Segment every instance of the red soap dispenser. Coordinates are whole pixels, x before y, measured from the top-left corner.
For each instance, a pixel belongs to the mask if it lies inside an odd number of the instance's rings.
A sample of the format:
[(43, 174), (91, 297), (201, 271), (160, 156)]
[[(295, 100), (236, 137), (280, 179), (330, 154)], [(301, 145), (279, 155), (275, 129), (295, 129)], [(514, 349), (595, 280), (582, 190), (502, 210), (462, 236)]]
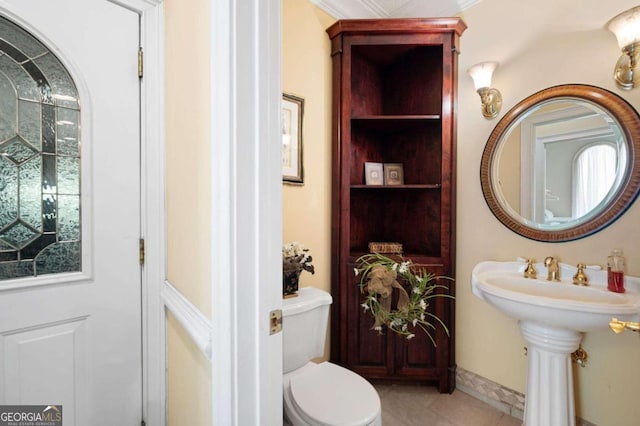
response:
[(607, 266), (608, 290), (617, 293), (625, 293), (624, 282), (624, 259), (622, 255), (622, 250), (618, 249), (614, 249), (611, 254), (607, 259)]

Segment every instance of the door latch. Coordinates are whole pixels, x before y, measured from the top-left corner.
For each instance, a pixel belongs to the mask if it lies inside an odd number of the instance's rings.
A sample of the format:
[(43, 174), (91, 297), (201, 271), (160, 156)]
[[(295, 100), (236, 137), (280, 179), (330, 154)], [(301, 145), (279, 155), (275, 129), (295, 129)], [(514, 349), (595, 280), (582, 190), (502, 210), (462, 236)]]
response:
[(270, 325), (270, 335), (272, 335), (278, 333), (282, 330), (282, 310), (278, 309), (270, 312), (270, 319), (269, 317)]

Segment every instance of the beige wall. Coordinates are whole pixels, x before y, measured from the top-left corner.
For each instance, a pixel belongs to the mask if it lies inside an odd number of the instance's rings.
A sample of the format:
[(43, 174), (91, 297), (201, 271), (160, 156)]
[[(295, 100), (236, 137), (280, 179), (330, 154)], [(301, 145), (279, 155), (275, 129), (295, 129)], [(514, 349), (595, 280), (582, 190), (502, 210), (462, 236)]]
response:
[[(524, 343), (516, 323), (473, 296), (470, 290), (470, 274), (474, 265), (483, 260), (512, 260), (516, 255), (541, 259), (550, 254), (567, 263), (603, 264), (610, 250), (617, 246), (625, 251), (629, 274), (640, 275), (640, 253), (636, 242), (640, 240), (640, 203), (636, 202), (616, 223), (595, 235), (578, 241), (554, 244), (531, 241), (512, 233), (497, 221), (484, 202), (479, 180), (479, 168), (484, 145), (499, 118), (519, 101), (539, 90), (556, 84), (577, 83), (593, 84), (616, 92), (636, 107), (640, 107), (640, 88), (630, 92), (619, 91), (610, 76), (619, 54), (615, 37), (603, 28), (607, 19), (636, 4), (633, 0), (606, 2), (576, 0), (515, 2), (511, 0), (482, 0), (462, 14), (469, 27), (461, 39), (458, 111), (457, 290), (456, 357), (459, 366), (518, 391), (524, 391), (526, 362)], [(304, 0), (283, 0), (283, 88), (306, 99), (304, 123), (305, 185), (301, 187), (284, 186), (284, 241), (300, 240), (311, 249), (317, 269), (316, 276), (303, 275), (301, 284), (330, 289), (330, 71), (328, 38), (323, 30), (334, 21)], [(634, 426), (640, 416), (640, 405), (635, 402), (640, 390), (640, 343), (637, 335), (629, 333), (618, 335), (604, 331), (585, 336), (583, 347), (590, 355), (587, 367), (576, 370), (577, 412), (584, 419), (600, 425)], [(466, 71), (474, 63), (495, 59), (500, 62), (493, 84), (503, 92), (504, 107), (498, 119), (486, 121), (480, 113), (479, 98)]]
[(283, 185), (283, 242), (298, 241), (310, 249), (316, 274), (302, 273), (300, 286), (313, 286), (330, 291), (330, 245), (331, 145), (330, 133), (331, 119), (331, 68), (329, 39), (325, 31), (335, 20), (313, 5), (307, 0), (283, 0), (283, 91), (304, 98), (303, 141), (304, 185)]
[[(166, 151), (167, 279), (207, 317), (211, 318), (210, 291), (211, 274), (210, 225), (210, 121), (210, 59), (209, 0), (182, 1), (176, 0), (165, 0), (166, 84)], [(211, 425), (211, 376), (210, 365), (176, 321), (172, 318), (167, 325), (167, 406), (169, 426), (192, 425), (196, 426)]]
[(168, 315), (167, 330), (167, 360), (169, 368), (167, 370), (167, 385), (168, 393), (167, 416), (168, 426), (192, 425), (197, 426), (210, 426), (212, 417), (211, 406), (211, 362), (205, 357), (200, 349), (195, 345), (190, 337), (173, 316)]
[(207, 0), (194, 0), (186, 3), (175, 0), (166, 0), (166, 161), (167, 177), (166, 188), (167, 240), (167, 276), (170, 282), (206, 315), (210, 316), (210, 296), (209, 287), (211, 271), (210, 262), (211, 257), (210, 240), (211, 201), (210, 140), (210, 66), (210, 43)]
[[(300, 279), (300, 287), (311, 286), (330, 291), (330, 245), (331, 149), (331, 67), (329, 39), (325, 31), (335, 20), (306, 0), (283, 0), (283, 29), (282, 33), (283, 51), (282, 83), (284, 92), (294, 94), (305, 99), (303, 122), (303, 151), (304, 185), (283, 184), (283, 242), (298, 241), (310, 250), (315, 268), (315, 275), (304, 272)], [(324, 359), (328, 359), (330, 349), (328, 336)]]
[[(524, 391), (526, 360), (523, 349), (525, 345), (516, 323), (473, 296), (470, 290), (470, 274), (474, 265), (483, 260), (512, 260), (515, 256), (532, 257), (539, 260), (550, 254), (567, 263), (603, 264), (612, 247), (621, 247), (626, 254), (629, 274), (640, 275), (640, 253), (637, 242), (640, 238), (640, 203), (636, 202), (617, 222), (597, 234), (578, 241), (554, 244), (531, 241), (512, 233), (497, 221), (486, 206), (478, 179), (480, 161), (485, 142), (499, 119), (520, 100), (547, 86), (569, 83), (593, 84), (616, 92), (637, 108), (640, 104), (640, 90), (622, 92), (616, 88), (611, 76), (619, 54), (615, 36), (603, 28), (607, 20), (622, 11), (636, 5), (635, 1), (600, 2), (579, 0), (514, 2), (510, 0), (483, 0), (462, 14), (469, 27), (462, 37), (459, 75), (457, 236), (457, 311), (456, 340), (458, 365), (513, 389)], [(580, 417), (599, 425), (631, 426), (637, 424), (640, 412), (635, 396), (640, 393), (640, 342), (637, 335), (629, 333), (618, 335), (604, 331), (585, 335), (583, 346), (590, 356), (586, 368), (576, 369), (577, 410)], [(466, 71), (474, 63), (494, 59), (500, 62), (492, 83), (503, 93), (504, 107), (497, 120), (487, 121), (479, 113), (479, 98)]]

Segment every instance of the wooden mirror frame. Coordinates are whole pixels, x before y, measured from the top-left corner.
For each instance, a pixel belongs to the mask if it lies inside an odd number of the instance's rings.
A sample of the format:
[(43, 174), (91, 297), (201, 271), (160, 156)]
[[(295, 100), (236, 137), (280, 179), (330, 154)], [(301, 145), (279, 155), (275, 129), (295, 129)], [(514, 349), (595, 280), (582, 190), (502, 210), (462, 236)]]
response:
[[(540, 91), (524, 99), (511, 109), (498, 123), (489, 137), (482, 156), (480, 174), (482, 190), (488, 206), (499, 221), (517, 234), (534, 240), (546, 242), (563, 242), (582, 238), (604, 229), (620, 217), (631, 205), (638, 195), (640, 188), (640, 161), (636, 158), (640, 153), (640, 117), (635, 109), (625, 100), (613, 92), (595, 86), (574, 84), (551, 87)], [(597, 215), (573, 227), (557, 230), (543, 230), (528, 226), (512, 216), (500, 201), (500, 197), (495, 192), (492, 180), (492, 166), (503, 139), (514, 125), (529, 111), (544, 102), (556, 99), (572, 99), (585, 101), (594, 104), (609, 113), (618, 123), (628, 148), (628, 166), (617, 191)]]

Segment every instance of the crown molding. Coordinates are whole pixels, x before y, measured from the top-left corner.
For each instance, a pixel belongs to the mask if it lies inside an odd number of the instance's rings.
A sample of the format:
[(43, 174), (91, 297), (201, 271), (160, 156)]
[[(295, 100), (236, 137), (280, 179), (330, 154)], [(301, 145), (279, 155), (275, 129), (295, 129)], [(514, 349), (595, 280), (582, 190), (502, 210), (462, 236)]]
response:
[(123, 7), (131, 10), (137, 13), (141, 13), (147, 10), (158, 6), (162, 4), (165, 0), (106, 0), (119, 5)]
[(381, 18), (380, 11), (375, 9), (372, 9), (369, 4), (365, 4), (359, 0), (355, 1), (327, 0), (309, 0), (315, 5), (330, 15), (337, 19), (342, 19)]
[(312, 3), (330, 15), (337, 19), (373, 19), (380, 18), (441, 17), (446, 17), (455, 15), (479, 2), (480, 0), (406, 0), (402, 2), (387, 0), (308, 0)]
[(457, 2), (459, 6), (461, 11), (463, 11), (469, 8), (482, 1), (483, 0), (457, 0)]

